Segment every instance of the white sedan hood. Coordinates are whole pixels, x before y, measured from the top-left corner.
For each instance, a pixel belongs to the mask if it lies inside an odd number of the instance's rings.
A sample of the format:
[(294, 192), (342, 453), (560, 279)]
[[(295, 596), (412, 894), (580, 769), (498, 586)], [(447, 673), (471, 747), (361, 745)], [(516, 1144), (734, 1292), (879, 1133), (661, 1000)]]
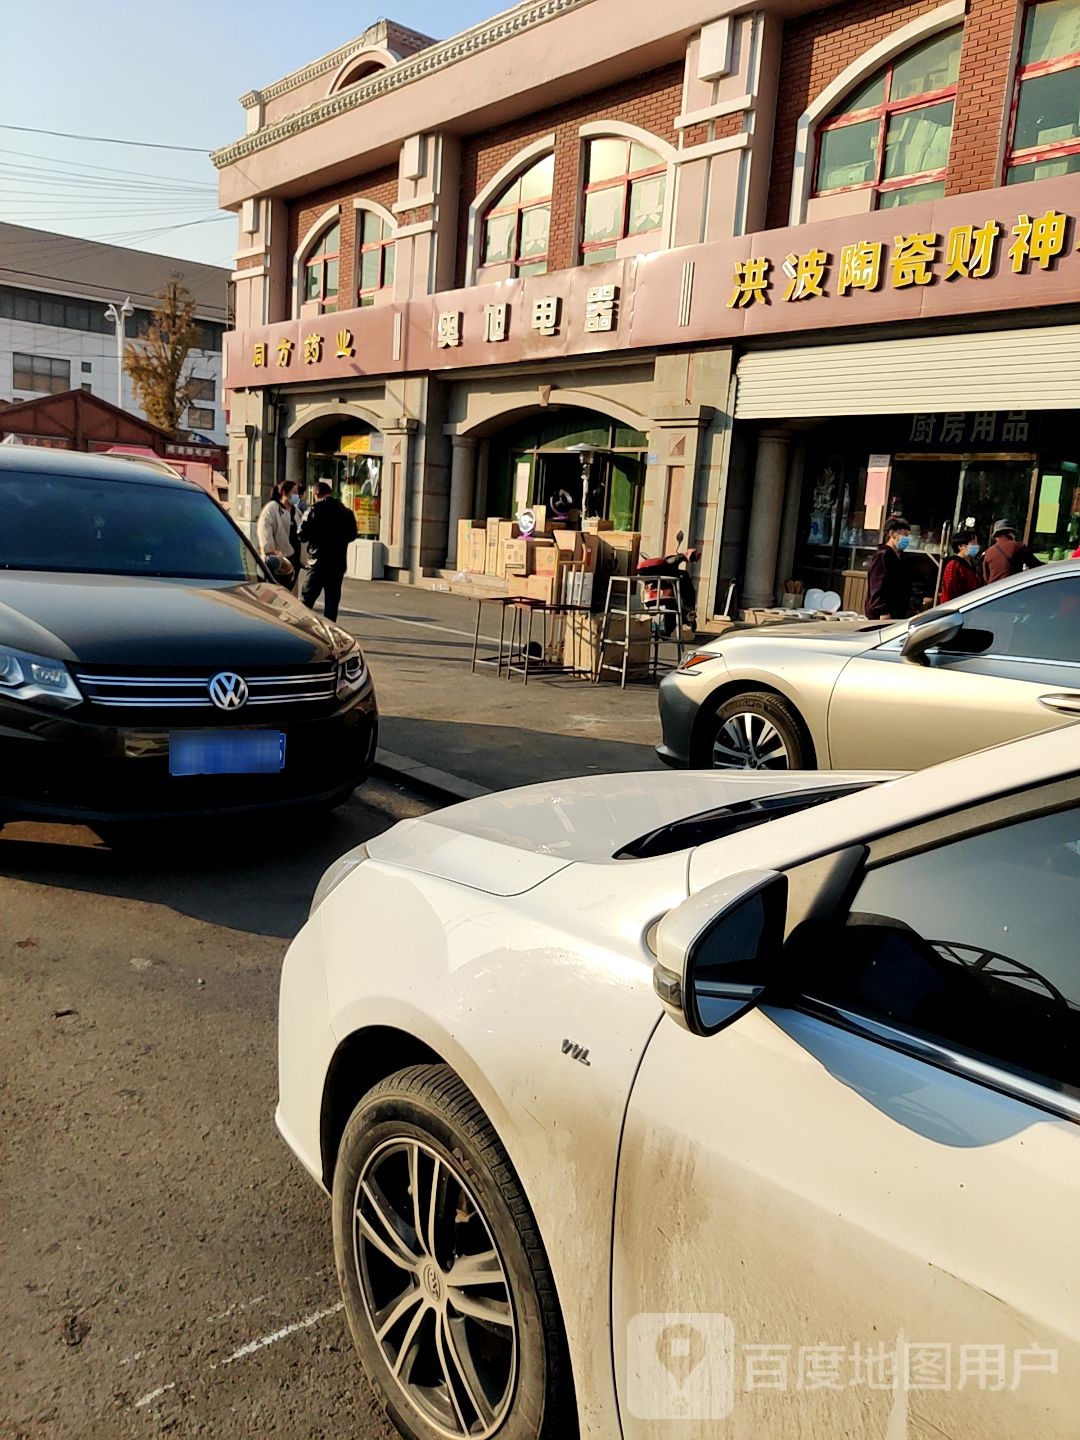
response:
[(703, 771), (699, 772), (646, 772), (581, 778), (514, 789), (456, 805), (398, 825), (367, 843), (367, 853), (377, 861), (417, 871), (497, 895), (513, 895), (531, 889), (572, 863), (605, 863), (632, 841), (661, 826), (735, 802), (843, 783), (847, 777), (831, 772), (752, 773)]

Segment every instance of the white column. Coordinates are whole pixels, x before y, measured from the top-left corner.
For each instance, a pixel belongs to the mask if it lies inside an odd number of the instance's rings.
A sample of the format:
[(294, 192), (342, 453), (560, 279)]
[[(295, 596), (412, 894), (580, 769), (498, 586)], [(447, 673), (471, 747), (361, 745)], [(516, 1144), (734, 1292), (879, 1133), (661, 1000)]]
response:
[(783, 519), (777, 566), (776, 584), (778, 591), (787, 579), (792, 578), (794, 559), (797, 543), (806, 449), (805, 438), (797, 437), (790, 454)]
[(286, 439), (285, 444), (285, 472), (284, 479), (301, 484), (304, 479), (304, 464), (306, 449), (305, 441), (298, 439)]
[(753, 608), (775, 605), (775, 578), (784, 500), (790, 433), (784, 429), (763, 431), (759, 434), (745, 570), (743, 605)]
[(459, 521), (469, 518), (474, 501), (475, 493), (477, 438), (469, 436), (452, 435), (450, 439), (452, 448), (448, 524), (446, 568), (456, 568), (460, 560), (457, 553)]

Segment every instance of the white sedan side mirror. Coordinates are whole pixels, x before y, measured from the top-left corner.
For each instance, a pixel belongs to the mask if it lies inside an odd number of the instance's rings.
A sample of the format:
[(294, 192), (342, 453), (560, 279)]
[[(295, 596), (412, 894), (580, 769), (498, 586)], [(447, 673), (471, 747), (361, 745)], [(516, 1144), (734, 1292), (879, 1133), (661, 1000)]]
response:
[(667, 1009), (682, 1026), (699, 1035), (712, 1035), (761, 1002), (776, 975), (784, 938), (787, 903), (787, 877), (772, 871), (747, 872), (709, 886), (668, 913), (657, 926), (655, 944), (654, 988)]

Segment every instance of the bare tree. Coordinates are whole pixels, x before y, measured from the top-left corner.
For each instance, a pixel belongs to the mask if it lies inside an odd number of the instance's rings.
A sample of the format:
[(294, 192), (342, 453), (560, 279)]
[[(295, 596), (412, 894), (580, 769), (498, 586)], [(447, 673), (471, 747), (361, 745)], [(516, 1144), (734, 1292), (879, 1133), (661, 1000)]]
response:
[(199, 340), (199, 325), (195, 318), (196, 302), (177, 275), (172, 275), (158, 294), (159, 303), (152, 316), (146, 336), (127, 346), (124, 361), (124, 368), (132, 383), (140, 403), (150, 422), (174, 435), (180, 429), (180, 420), (192, 397), (192, 377), (183, 372), (189, 354)]

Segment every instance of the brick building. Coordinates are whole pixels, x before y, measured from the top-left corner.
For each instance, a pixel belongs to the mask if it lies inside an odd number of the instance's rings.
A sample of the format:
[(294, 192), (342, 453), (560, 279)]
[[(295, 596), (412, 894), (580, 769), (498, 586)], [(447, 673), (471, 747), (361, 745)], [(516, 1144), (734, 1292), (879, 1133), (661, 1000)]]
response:
[(381, 21), (357, 40), (244, 98), (246, 135), (216, 153), (222, 204), (239, 212), (235, 330), (227, 345), (232, 482), (237, 514), (252, 514), (275, 475), (324, 476), (367, 490), (366, 521), (393, 574), (454, 565), (458, 518), (513, 513), (581, 484), (580, 447), (592, 447), (588, 508), (642, 534), (646, 554), (672, 548), (680, 530), (702, 549), (701, 612), (716, 613), (734, 578), (746, 603), (772, 603), (789, 576), (859, 601), (862, 571), (888, 508), (902, 506), (930, 573), (947, 525), (1010, 516), (1047, 557), (1080, 542), (1080, 0), (863, 0), (854, 4), (782, 0), (751, 10), (708, 0), (630, 6), (618, 0), (534, 0), (444, 42)]

